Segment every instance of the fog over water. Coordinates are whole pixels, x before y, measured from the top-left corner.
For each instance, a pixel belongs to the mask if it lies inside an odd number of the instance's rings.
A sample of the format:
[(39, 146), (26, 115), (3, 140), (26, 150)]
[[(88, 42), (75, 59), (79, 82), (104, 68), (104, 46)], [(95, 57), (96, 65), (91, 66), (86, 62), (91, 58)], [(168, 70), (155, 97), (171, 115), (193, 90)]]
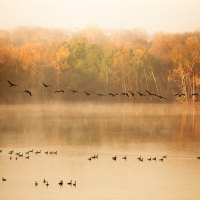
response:
[[(99, 199), (196, 199), (200, 196), (199, 190), (200, 178), (200, 162), (196, 157), (200, 155), (200, 122), (200, 106), (177, 104), (147, 104), (125, 103), (105, 103), (89, 103), (54, 104), (0, 105), (0, 147), (3, 151), (0, 155), (0, 177), (5, 177), (8, 181), (0, 183), (0, 199), (8, 200), (17, 199), (21, 200), (30, 199)], [(41, 150), (41, 154), (31, 154), (29, 159), (21, 158), (15, 159), (15, 155), (11, 155), (11, 161), (8, 151), (24, 152), (32, 149), (36, 152)], [(65, 184), (71, 180), (77, 181), (77, 188)], [(46, 155), (44, 151), (58, 151), (58, 155)], [(48, 180), (50, 184), (48, 188), (41, 182), (44, 178)], [(98, 154), (100, 158), (89, 161), (88, 157)], [(64, 185), (59, 188), (58, 181), (64, 180)], [(159, 159), (165, 154), (167, 157), (162, 163)], [(147, 161), (151, 157), (157, 157), (157, 161)], [(139, 156), (144, 158), (143, 162), (137, 161)], [(117, 156), (117, 161), (112, 160), (112, 156)], [(121, 158), (126, 155), (127, 161)], [(38, 180), (38, 186), (33, 185)]]

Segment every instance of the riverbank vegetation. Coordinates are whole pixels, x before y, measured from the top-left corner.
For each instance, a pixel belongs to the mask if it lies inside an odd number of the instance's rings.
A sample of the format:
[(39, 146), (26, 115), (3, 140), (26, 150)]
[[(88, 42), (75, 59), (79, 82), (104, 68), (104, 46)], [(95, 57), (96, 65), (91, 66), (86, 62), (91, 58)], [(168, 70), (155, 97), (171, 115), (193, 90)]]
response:
[[(45, 91), (41, 84), (44, 82), (54, 86), (54, 88), (67, 90), (74, 89), (106, 94), (110, 92), (132, 92), (148, 90), (156, 94), (164, 96), (170, 101), (174, 101), (191, 102), (198, 101), (199, 97), (191, 94), (199, 93), (200, 81), (200, 32), (176, 33), (178, 34), (166, 33), (159, 33), (149, 36), (144, 30), (131, 30), (103, 31), (97, 28), (88, 28), (81, 30), (71, 31), (38, 27), (19, 27), (12, 30), (0, 30), (0, 98), (1, 102), (10, 101), (14, 99), (23, 100), (23, 93), (11, 92), (6, 80), (8, 79), (18, 84), (22, 89), (29, 89), (34, 91), (34, 98), (40, 99), (48, 96), (49, 91)], [(74, 99), (68, 91), (62, 99)], [(184, 92), (185, 96), (179, 97), (173, 95)], [(154, 99), (148, 97), (148, 101), (154, 101)]]

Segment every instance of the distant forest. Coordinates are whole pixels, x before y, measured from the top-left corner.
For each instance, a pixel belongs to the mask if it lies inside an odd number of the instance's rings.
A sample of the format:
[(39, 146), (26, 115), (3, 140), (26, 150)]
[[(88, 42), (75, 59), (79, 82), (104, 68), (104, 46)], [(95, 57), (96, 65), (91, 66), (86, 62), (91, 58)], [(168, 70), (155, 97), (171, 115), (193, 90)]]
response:
[[(159, 33), (149, 36), (144, 30), (132, 30), (104, 31), (97, 28), (88, 28), (80, 30), (71, 31), (38, 27), (19, 27), (12, 30), (0, 30), (0, 103), (8, 103), (36, 101), (38, 102), (59, 100), (68, 101), (95, 99), (104, 99), (108, 101), (165, 102), (198, 102), (200, 93), (200, 32), (176, 33), (178, 34), (166, 33)], [(128, 92), (131, 90), (136, 96), (113, 96), (100, 97), (95, 94), (100, 93), (104, 94)], [(157, 98), (153, 96), (149, 96), (145, 90), (166, 97), (168, 100)], [(30, 97), (22, 91), (26, 89), (32, 91), (33, 96)], [(10, 87), (7, 81), (8, 79), (18, 85), (17, 87)], [(54, 90), (63, 89), (65, 94), (54, 94)], [(84, 94), (83, 91), (93, 93), (89, 97)], [(42, 82), (52, 86), (47, 88), (43, 87)], [(138, 95), (137, 91), (147, 95), (142, 97)], [(71, 89), (79, 91), (79, 94), (71, 92)], [(179, 96), (174, 96), (176, 93), (185, 95)]]

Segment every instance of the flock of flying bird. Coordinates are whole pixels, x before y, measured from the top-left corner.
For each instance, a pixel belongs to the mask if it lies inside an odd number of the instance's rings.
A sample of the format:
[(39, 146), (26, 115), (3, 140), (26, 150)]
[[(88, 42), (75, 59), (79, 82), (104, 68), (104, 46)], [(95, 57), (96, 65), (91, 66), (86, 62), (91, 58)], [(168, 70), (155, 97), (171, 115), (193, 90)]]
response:
[[(146, 94), (142, 93), (138, 91), (136, 92), (138, 93), (134, 93), (131, 91), (119, 93), (111, 93), (111, 92), (107, 94), (99, 93), (94, 94), (100, 97), (107, 96), (113, 96), (111, 97), (119, 96), (123, 96), (130, 97), (130, 96), (134, 97), (136, 94), (141, 97), (144, 96), (152, 96), (156, 97), (160, 99), (169, 100), (166, 97), (153, 93), (147, 90), (145, 90)], [(14, 87), (18, 86), (18, 85), (8, 80), (6, 81), (9, 83), (10, 87)], [(173, 96), (178, 97), (186, 96), (186, 94), (182, 93), (178, 93)], [(62, 89), (58, 90), (56, 90), (55, 89), (54, 94), (58, 93), (62, 93), (66, 92)], [(31, 96), (33, 95), (31, 91), (26, 89), (25, 88), (24, 92)], [(82, 93), (80, 91), (71, 89), (70, 91), (74, 94)], [(46, 88), (51, 87), (51, 85), (44, 83), (42, 83), (43, 87)], [(82, 91), (83, 93), (87, 96), (89, 96), (94, 93), (85, 92), (87, 91)], [(194, 93), (190, 95), (193, 96), (199, 97), (199, 95), (198, 93)]]

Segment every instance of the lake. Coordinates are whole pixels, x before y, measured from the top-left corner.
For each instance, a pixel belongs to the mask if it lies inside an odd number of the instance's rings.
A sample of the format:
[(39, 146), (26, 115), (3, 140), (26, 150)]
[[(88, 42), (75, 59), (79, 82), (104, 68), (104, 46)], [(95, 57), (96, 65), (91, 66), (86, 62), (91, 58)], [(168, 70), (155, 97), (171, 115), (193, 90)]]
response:
[[(197, 200), (200, 196), (200, 161), (195, 157), (200, 156), (200, 109), (199, 105), (175, 104), (162, 104), (110, 103), (105, 104), (101, 103), (71, 103), (63, 104), (0, 105), (0, 150), (0, 176), (8, 180), (0, 182), (0, 199), (5, 200), (62, 200), (66, 199), (75, 200), (130, 200), (134, 199), (147, 200)], [(76, 180), (76, 186), (67, 184), (71, 179), (73, 184)], [(98, 158), (87, 160), (92, 156), (98, 154)], [(48, 180), (49, 186), (43, 183), (43, 179)], [(62, 186), (58, 184), (62, 179), (64, 184)], [(141, 156), (142, 160), (136, 159)], [(34, 186), (36, 180), (38, 185)], [(167, 158), (162, 159), (167, 154)], [(116, 156), (116, 161), (112, 158)], [(151, 159), (156, 157), (156, 161)], [(22, 156), (14, 155), (17, 153)], [(127, 159), (123, 159), (125, 155)]]

